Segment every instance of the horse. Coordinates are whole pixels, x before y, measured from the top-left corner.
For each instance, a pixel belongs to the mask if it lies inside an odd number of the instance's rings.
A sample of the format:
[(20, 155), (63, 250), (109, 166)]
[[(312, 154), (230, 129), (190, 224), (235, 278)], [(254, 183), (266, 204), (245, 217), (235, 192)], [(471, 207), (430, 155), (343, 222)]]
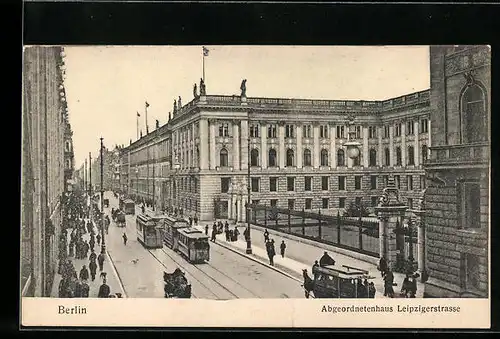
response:
[(304, 282), (302, 286), (304, 287), (305, 291), (305, 297), (308, 298), (309, 298), (311, 290), (312, 292), (314, 287), (314, 282), (309, 276), (306, 269), (303, 269), (303, 274)]

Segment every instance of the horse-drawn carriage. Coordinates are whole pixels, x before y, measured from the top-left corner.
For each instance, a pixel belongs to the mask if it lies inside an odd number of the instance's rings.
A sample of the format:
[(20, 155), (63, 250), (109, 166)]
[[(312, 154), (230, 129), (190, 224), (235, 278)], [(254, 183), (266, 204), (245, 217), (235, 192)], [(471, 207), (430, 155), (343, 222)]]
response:
[(126, 226), (126, 222), (125, 213), (119, 209), (112, 211), (112, 217), (118, 227), (124, 227)]
[(178, 268), (176, 268), (173, 273), (168, 273), (164, 272), (163, 277), (165, 283), (164, 290), (165, 294), (165, 298), (191, 298), (191, 286), (188, 282), (184, 272), (183, 272)]
[(310, 278), (307, 273), (307, 270), (303, 270), (303, 275), (304, 281), (303, 285), (305, 292), (305, 297), (322, 298), (374, 298), (375, 292), (370, 286), (374, 286), (367, 281), (375, 278), (368, 275), (368, 271), (353, 267), (344, 265), (340, 267), (336, 267), (332, 265), (314, 266), (313, 271), (314, 278)]

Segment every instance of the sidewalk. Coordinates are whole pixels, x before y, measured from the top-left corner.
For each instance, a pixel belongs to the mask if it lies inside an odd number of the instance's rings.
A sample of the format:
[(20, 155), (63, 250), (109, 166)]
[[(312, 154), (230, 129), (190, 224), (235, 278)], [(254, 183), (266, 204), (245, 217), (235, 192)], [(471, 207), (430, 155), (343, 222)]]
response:
[[(106, 272), (106, 283), (110, 288), (111, 294), (122, 293), (122, 298), (126, 298), (127, 296), (120, 281), (113, 263), (108, 253), (107, 252), (103, 267), (103, 272)], [(100, 277), (100, 272), (98, 267), (97, 270), (96, 277), (93, 282), (90, 278), (87, 282), (90, 288), (89, 294), (89, 298), (97, 298), (100, 286), (102, 284), (102, 280)], [(86, 265), (88, 270), (89, 262), (88, 258), (84, 259), (76, 259), (74, 257), (69, 257), (73, 263), (78, 276), (83, 265)], [(62, 277), (56, 272), (52, 288), (51, 297), (56, 298), (60, 297), (58, 292), (59, 284)], [(95, 253), (98, 255), (101, 247), (96, 242), (94, 249)], [(90, 234), (86, 232), (82, 237), (84, 241), (88, 241), (90, 238)], [(68, 229), (68, 245), (70, 241), (70, 236), (72, 229)], [(97, 232), (96, 228), (93, 229)]]
[[(217, 235), (216, 243), (226, 248), (238, 253), (273, 269), (278, 270), (302, 282), (302, 270), (306, 269), (311, 277), (312, 264), (315, 260), (319, 260), (325, 250), (321, 248), (306, 244), (297, 240), (290, 239), (289, 235), (285, 238), (275, 231), (269, 230), (270, 239), (274, 239), (277, 254), (274, 258), (274, 267), (269, 265), (269, 260), (265, 249), (264, 236), (264, 229), (258, 226), (251, 225), (252, 254), (246, 254), (246, 242), (242, 236), (235, 242), (226, 242), (224, 233)], [(368, 271), (370, 276), (374, 277), (373, 281), (377, 290), (376, 294), (376, 298), (388, 298), (383, 296), (384, 287), (384, 283), (380, 273), (377, 269), (376, 265), (342, 254), (328, 252), (336, 261), (335, 267), (345, 265), (362, 269)], [(393, 288), (397, 294), (401, 288), (402, 282), (405, 276), (403, 274), (394, 272), (395, 281), (398, 285)], [(424, 285), (418, 281), (417, 288), (417, 298), (423, 297)], [(287, 245), (284, 258), (279, 254), (280, 250), (280, 244), (283, 239)], [(240, 235), (243, 231), (244, 226), (239, 227)], [(197, 228), (203, 229), (201, 225)]]

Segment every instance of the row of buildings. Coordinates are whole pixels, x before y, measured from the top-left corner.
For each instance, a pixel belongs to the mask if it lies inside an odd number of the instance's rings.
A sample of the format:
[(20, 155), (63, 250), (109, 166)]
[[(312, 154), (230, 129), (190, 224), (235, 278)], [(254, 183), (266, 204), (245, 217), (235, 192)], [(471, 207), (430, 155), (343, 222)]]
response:
[[(430, 48), (431, 89), (381, 101), (311, 100), (220, 95), (197, 95), (187, 104), (174, 110), (167, 123), (120, 150), (120, 187), (125, 194), (153, 203), (158, 210), (173, 207), (184, 209), (184, 214), (195, 215), (204, 222), (218, 218), (245, 221), (248, 195), (251, 203), (300, 210), (319, 210), (323, 213), (342, 213), (350, 203), (375, 207), (391, 176), (395, 182), (402, 202), (410, 209), (424, 209), (426, 269), (430, 277), (426, 286), (426, 296), (484, 296), (488, 293), (489, 162), (490, 72), (490, 53), (487, 46), (446, 46)], [(352, 154), (346, 141), (358, 141), (360, 154)]]
[(23, 63), (22, 146), (21, 213), (21, 296), (45, 297), (50, 295), (57, 264), (59, 249), (59, 239), (64, 217), (64, 195), (71, 190), (74, 161), (71, 125), (68, 119), (68, 111), (64, 81), (65, 76), (64, 51), (61, 47), (32, 47), (24, 48)]

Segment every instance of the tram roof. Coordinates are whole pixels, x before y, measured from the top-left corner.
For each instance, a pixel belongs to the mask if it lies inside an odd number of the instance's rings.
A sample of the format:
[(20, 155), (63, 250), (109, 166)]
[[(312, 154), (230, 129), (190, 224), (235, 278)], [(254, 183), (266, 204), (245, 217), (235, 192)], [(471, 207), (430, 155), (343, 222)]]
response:
[(322, 266), (316, 267), (315, 266), (315, 270), (319, 272), (327, 275), (336, 276), (342, 279), (369, 278), (369, 272), (365, 270), (345, 265), (339, 266), (330, 265)]
[(178, 230), (179, 232), (188, 237), (193, 238), (200, 238), (198, 239), (208, 238), (208, 236), (206, 235), (201, 231), (195, 228), (190, 228), (183, 228)]

